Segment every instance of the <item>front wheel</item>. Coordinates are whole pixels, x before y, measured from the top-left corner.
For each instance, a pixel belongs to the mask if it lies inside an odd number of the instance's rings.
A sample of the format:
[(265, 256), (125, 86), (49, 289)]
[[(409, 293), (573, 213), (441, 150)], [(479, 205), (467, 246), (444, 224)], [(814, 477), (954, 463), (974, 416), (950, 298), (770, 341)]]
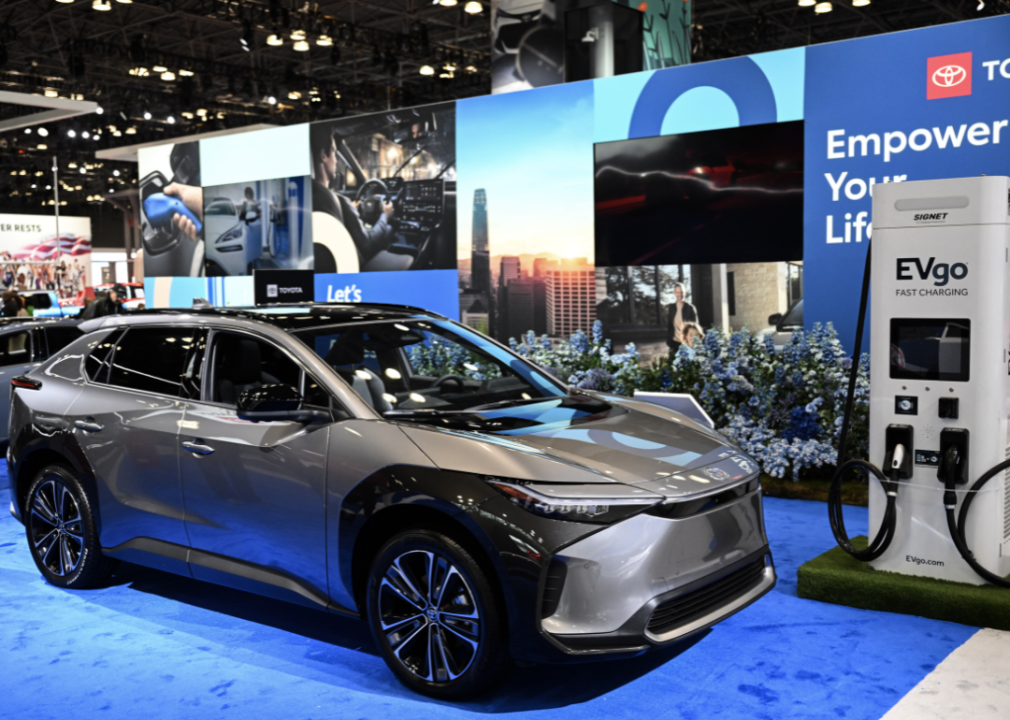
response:
[(54, 464), (43, 469), (29, 487), (25, 523), (28, 544), (35, 564), (48, 582), (59, 587), (81, 589), (95, 584), (106, 578), (115, 567), (115, 561), (102, 556), (91, 499), (80, 481), (66, 468)]
[(402, 683), (419, 693), (443, 699), (460, 699), (478, 694), (497, 682), (508, 662), (505, 611), (481, 567), (463, 547), (443, 534), (428, 530), (414, 530), (399, 534), (386, 543), (373, 562), (368, 585), (367, 602), (369, 626), (386, 663)]

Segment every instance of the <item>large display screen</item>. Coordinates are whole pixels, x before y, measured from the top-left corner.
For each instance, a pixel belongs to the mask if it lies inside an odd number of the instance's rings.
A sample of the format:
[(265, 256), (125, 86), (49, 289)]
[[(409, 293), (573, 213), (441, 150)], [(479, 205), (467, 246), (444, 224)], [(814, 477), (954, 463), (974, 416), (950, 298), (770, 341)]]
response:
[(795, 121), (600, 143), (595, 144), (595, 249), (597, 265), (617, 266), (797, 261), (803, 259), (803, 121)]
[(891, 319), (890, 377), (894, 379), (907, 379), (964, 382), (969, 381), (970, 349), (970, 319)]

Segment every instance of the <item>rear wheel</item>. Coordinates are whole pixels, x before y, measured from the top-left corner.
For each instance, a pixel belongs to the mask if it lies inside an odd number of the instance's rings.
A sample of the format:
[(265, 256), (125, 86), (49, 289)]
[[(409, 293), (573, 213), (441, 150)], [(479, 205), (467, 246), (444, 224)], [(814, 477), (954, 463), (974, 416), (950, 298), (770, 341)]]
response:
[(419, 693), (446, 699), (458, 699), (478, 694), (499, 680), (508, 660), (504, 609), (480, 566), (464, 548), (447, 536), (428, 530), (414, 530), (395, 536), (380, 551), (373, 564), (369, 580), (367, 602), (369, 625), (385, 661), (401, 682)]
[(28, 543), (33, 559), (47, 581), (59, 587), (81, 589), (94, 585), (109, 576), (116, 565), (115, 561), (102, 555), (98, 539), (91, 499), (83, 486), (73, 473), (61, 466), (53, 465), (43, 469), (29, 487), (25, 524)]

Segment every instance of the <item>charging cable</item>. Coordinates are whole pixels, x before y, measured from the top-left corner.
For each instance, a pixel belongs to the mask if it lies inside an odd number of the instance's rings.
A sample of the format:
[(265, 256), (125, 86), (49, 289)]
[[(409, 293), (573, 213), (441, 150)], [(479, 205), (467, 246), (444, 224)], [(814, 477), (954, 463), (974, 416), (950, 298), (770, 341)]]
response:
[(980, 489), (991, 479), (1010, 467), (1010, 459), (1005, 460), (984, 473), (965, 494), (959, 514), (956, 514), (957, 494), (955, 487), (957, 480), (956, 469), (960, 463), (957, 446), (951, 446), (945, 455), (944, 460), (947, 470), (944, 480), (945, 490), (943, 497), (948, 529), (958, 551), (967, 564), (981, 577), (997, 587), (1010, 588), (1010, 581), (984, 568), (975, 558), (967, 544), (965, 530), (969, 508)]

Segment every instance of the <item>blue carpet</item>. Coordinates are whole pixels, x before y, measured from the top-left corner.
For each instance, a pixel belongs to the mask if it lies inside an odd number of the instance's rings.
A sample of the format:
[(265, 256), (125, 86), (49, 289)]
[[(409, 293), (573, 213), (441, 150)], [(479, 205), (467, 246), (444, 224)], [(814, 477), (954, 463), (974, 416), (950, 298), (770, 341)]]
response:
[[(321, 718), (464, 718), (487, 714), (559, 718), (698, 718), (838, 718), (877, 720), (976, 628), (912, 617), (859, 610), (798, 599), (795, 588), (797, 566), (833, 545), (823, 503), (766, 499), (767, 525), (781, 581), (773, 593), (683, 649), (667, 650), (627, 661), (516, 669), (496, 694), (477, 702), (451, 706), (411, 694), (396, 682), (376, 653), (363, 623), (125, 564), (107, 588), (76, 592), (59, 590), (45, 583), (31, 561), (21, 524), (8, 515), (7, 479), (0, 474), (0, 653), (0, 718), (124, 718), (148, 720), (235, 717), (243, 720)], [(866, 510), (847, 509), (850, 533), (866, 533)]]

